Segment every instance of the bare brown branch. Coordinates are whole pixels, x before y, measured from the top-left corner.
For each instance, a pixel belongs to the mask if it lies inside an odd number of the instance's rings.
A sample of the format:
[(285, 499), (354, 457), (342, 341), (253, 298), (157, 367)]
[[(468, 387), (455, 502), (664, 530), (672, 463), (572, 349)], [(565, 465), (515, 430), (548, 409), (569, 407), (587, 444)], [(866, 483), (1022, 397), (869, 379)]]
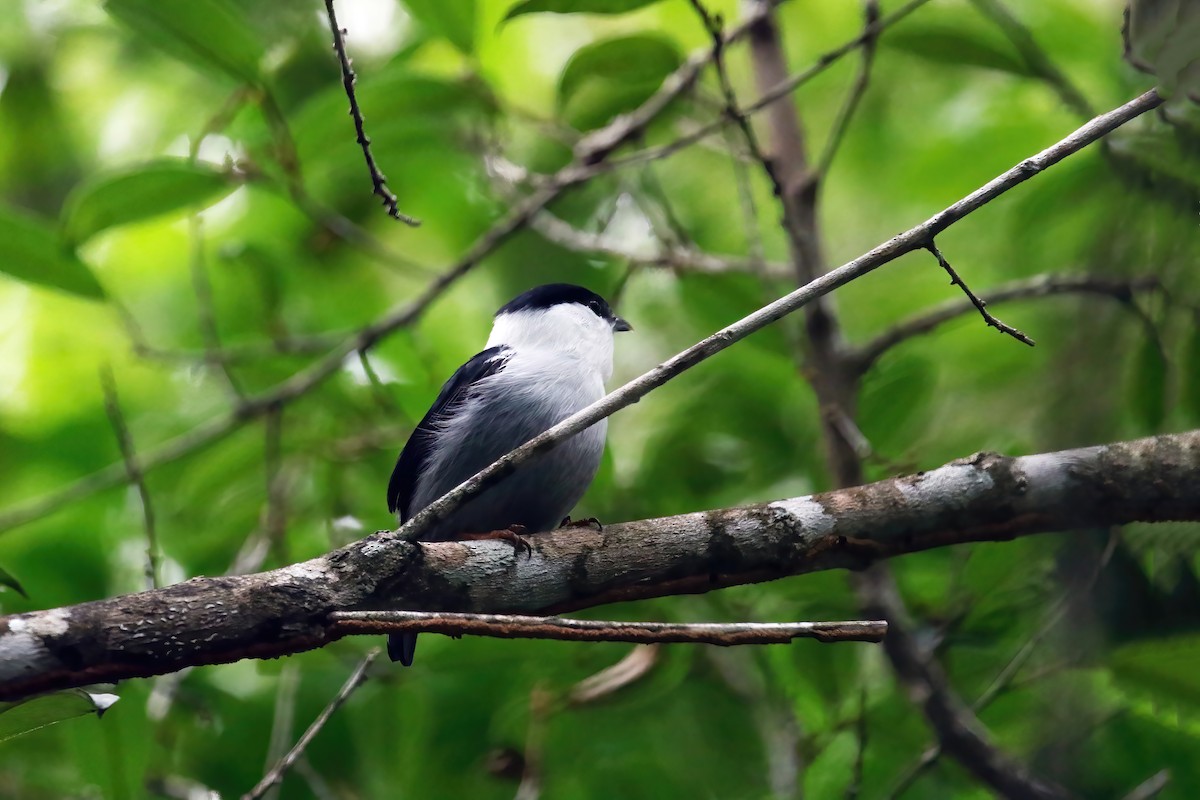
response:
[(0, 618), (0, 699), (14, 699), (41, 691), (171, 672), (190, 666), (278, 656), (321, 647), (348, 632), (332, 612), (387, 608), (490, 613), (555, 614), (611, 602), (692, 593), (827, 569), (856, 568), (910, 552), (972, 541), (997, 540), (1099, 524), (1200, 519), (1200, 431), (1014, 459), (985, 453), (926, 472), (864, 486), (767, 504), (605, 526), (603, 531), (569, 529), (533, 536), (533, 557), (519, 559), (505, 542), (410, 543), (385, 530), (321, 557), (259, 574), (196, 579), (164, 588), (79, 605)]
[(563, 641), (622, 642), (638, 644), (676, 643), (701, 643), (722, 646), (787, 643), (797, 638), (811, 638), (821, 642), (879, 642), (886, 633), (886, 624), (874, 621), (767, 623), (680, 623), (589, 620), (525, 615), (398, 611), (347, 611), (331, 613), (334, 634), (391, 634), (407, 632), (434, 632), (451, 636), (472, 635), (506, 638), (550, 639)]
[(356, 133), (356, 140), (361, 147), (372, 182), (374, 194), (378, 195), (390, 216), (410, 226), (415, 227), (420, 225), (420, 221), (399, 211), (397, 196), (387, 187), (386, 178), (377, 165), (370, 149), (371, 139), (365, 134), (364, 119), (354, 89), (356, 77), (345, 49), (344, 40), (345, 30), (338, 25), (332, 0), (325, 0), (326, 13), (333, 41), (332, 46), (337, 55), (341, 71), (343, 86), (349, 102), (349, 114), (353, 117)]

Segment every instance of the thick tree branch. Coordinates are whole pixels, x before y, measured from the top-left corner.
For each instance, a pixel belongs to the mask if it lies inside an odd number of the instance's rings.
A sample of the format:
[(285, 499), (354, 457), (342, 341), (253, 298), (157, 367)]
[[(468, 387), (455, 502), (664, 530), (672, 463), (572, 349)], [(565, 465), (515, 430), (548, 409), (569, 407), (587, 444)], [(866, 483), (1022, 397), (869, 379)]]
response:
[(1006, 539), (1043, 532), (1138, 521), (1200, 520), (1200, 431), (1018, 458), (983, 453), (931, 471), (823, 494), (765, 504), (607, 526), (602, 532), (572, 529), (534, 536), (532, 558), (518, 557), (505, 542), (409, 544), (393, 532), (380, 532), (319, 558), (267, 572), (237, 577), (197, 578), (170, 587), (72, 606), (0, 618), (0, 699), (14, 699), (42, 691), (171, 672), (190, 666), (278, 656), (323, 646), (346, 633), (332, 612), (394, 608), (506, 613), (555, 613), (613, 602), (709, 590), (827, 569), (857, 568), (900, 554), (965, 542)]

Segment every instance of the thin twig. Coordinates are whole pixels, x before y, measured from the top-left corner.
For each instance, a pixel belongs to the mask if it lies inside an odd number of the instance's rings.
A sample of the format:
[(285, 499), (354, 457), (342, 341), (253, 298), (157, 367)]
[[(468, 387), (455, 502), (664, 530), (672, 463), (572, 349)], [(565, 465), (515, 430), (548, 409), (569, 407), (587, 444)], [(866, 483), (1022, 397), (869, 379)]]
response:
[(344, 42), (345, 29), (338, 27), (332, 0), (324, 0), (333, 41), (333, 48), (336, 52), (341, 69), (343, 86), (349, 101), (349, 113), (353, 119), (357, 135), (356, 139), (362, 150), (373, 185), (373, 193), (380, 197), (390, 216), (414, 228), (420, 225), (420, 221), (399, 211), (397, 196), (387, 188), (386, 178), (378, 167), (370, 150), (370, 138), (365, 134), (363, 117), (354, 88), (356, 77), (345, 49)]
[(100, 371), (100, 378), (104, 396), (105, 408), (117, 439), (126, 473), (131, 484), (136, 487), (142, 511), (146, 543), (146, 560), (144, 573), (149, 588), (158, 588), (160, 584), (160, 565), (161, 557), (157, 539), (155, 514), (143, 471), (139, 464), (131, 434), (124, 420), (114, 376), (110, 367), (106, 365)]
[(390, 634), (406, 632), (434, 632), (453, 636), (474, 635), (502, 638), (549, 639), (567, 641), (650, 643), (680, 642), (713, 644), (723, 646), (787, 643), (797, 638), (811, 638), (823, 642), (863, 641), (878, 642), (886, 635), (886, 623), (875, 621), (804, 622), (786, 623), (685, 623), (608, 621), (522, 615), (403, 611), (339, 611), (330, 613), (334, 635), (353, 634)]
[(879, 34), (875, 27), (880, 17), (879, 0), (864, 0), (863, 5), (865, 25), (860, 52), (861, 58), (857, 73), (842, 105), (839, 109), (825, 145), (814, 169), (814, 179), (819, 183), (823, 181), (842, 142), (853, 118), (869, 85), (872, 72)]
[(288, 771), (328, 721), (332, 715), (366, 679), (367, 670), (379, 654), (379, 649), (375, 648), (367, 653), (338, 693), (316, 718), (287, 754), (269, 770), (254, 788), (242, 796), (242, 800), (258, 800), (274, 785), (280, 782)]
[[(757, 273), (763, 270), (776, 277), (786, 274), (787, 266), (780, 263), (760, 264), (756, 255), (748, 259), (739, 256), (711, 254), (690, 245), (657, 241), (652, 253), (624, 247), (620, 241), (607, 233), (579, 229), (547, 210), (534, 214), (528, 226), (549, 241), (573, 252), (601, 255), (628, 262), (631, 266), (665, 268), (680, 273), (717, 274), (740, 273)], [(484, 158), (487, 171), (497, 188), (511, 198), (516, 184), (529, 182), (529, 175), (526, 169), (497, 154), (487, 154)]]
[(725, 39), (722, 30), (723, 23), (720, 15), (711, 15), (700, 0), (690, 0), (691, 5), (699, 16), (713, 43), (713, 62), (724, 103), (724, 112), (741, 132), (751, 156), (760, 163), (773, 188), (774, 194), (782, 200), (785, 196), (785, 189), (771, 159), (765, 156), (760, 146), (756, 135), (745, 114), (740, 110), (735, 91), (725, 65), (724, 54)]
[[(1131, 304), (1136, 293), (1161, 289), (1161, 282), (1154, 276), (1131, 279), (1112, 279), (1084, 274), (1045, 274), (1002, 284), (987, 291), (990, 304), (1010, 301), (1073, 294), (1088, 294), (1111, 298), (1127, 305)], [(851, 357), (856, 370), (862, 374), (889, 349), (911, 338), (931, 332), (946, 322), (974, 311), (976, 306), (965, 298), (956, 298), (938, 305), (896, 325), (855, 349)]]
[(238, 166), (249, 180), (257, 180), (271, 186), (281, 186), (298, 209), (332, 235), (362, 250), (393, 271), (430, 273), (429, 268), (407, 258), (385, 244), (360, 225), (322, 204), (310, 195), (305, 187), (293, 135), (286, 117), (274, 96), (267, 87), (260, 88), (259, 105), (277, 151), (277, 160), (284, 173), (282, 182), (266, 174), (252, 163), (241, 161)]
[(959, 287), (979, 312), (988, 326), (995, 328), (1002, 333), (1006, 334), (1030, 346), (1035, 346), (1035, 341), (1019, 330), (1003, 322), (986, 310), (986, 302), (977, 297), (957, 273), (945, 258), (931, 238), (925, 246), (935, 257), (942, 268), (947, 272), (951, 279), (951, 284)]

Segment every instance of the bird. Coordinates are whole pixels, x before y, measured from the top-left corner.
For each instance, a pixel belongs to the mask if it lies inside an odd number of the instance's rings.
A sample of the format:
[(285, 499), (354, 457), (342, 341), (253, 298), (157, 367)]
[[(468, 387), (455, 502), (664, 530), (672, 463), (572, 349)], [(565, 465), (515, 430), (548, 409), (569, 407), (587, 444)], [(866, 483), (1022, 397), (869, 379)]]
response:
[[(387, 489), (388, 508), (403, 524), (434, 501), (510, 451), (603, 397), (613, 369), (614, 333), (633, 330), (601, 296), (579, 285), (557, 283), (533, 287), (501, 307), (495, 314), (486, 347), (454, 372), (400, 452)], [(535, 459), (465, 503), (418, 538), (429, 542), (500, 537), (528, 548), (528, 543), (515, 533), (544, 533), (568, 522), (567, 515), (583, 495), (598, 471), (605, 443), (607, 420), (600, 421)], [(415, 653), (416, 633), (391, 634), (387, 649), (390, 659), (409, 667)]]

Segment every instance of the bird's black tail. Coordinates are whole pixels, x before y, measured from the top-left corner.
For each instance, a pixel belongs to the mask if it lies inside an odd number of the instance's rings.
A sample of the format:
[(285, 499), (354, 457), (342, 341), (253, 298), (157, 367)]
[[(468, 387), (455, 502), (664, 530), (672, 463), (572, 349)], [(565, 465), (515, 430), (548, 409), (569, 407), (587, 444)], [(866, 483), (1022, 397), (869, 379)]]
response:
[(388, 655), (393, 662), (400, 662), (404, 667), (411, 666), (415, 652), (417, 637), (417, 633), (402, 633), (389, 635), (387, 649)]

